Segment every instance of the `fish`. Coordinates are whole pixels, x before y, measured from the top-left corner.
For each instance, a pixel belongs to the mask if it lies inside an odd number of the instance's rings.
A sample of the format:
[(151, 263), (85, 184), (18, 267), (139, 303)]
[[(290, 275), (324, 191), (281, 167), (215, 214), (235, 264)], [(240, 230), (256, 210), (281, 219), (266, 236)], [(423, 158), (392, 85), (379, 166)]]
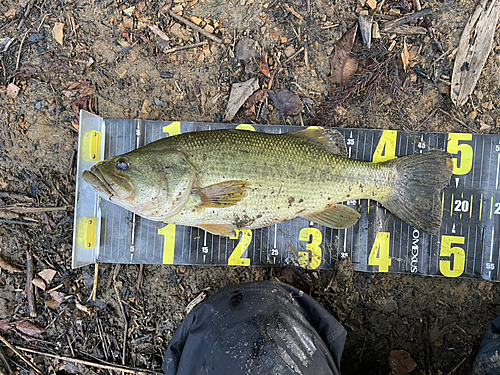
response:
[(390, 212), (415, 228), (431, 234), (437, 233), (441, 225), (441, 192), (449, 182), (452, 175), (453, 165), (450, 153), (438, 149), (377, 163), (366, 162), (348, 158), (345, 140), (341, 133), (331, 128), (306, 128), (282, 134), (273, 134), (234, 129), (214, 130), (185, 133), (161, 139), (127, 153), (102, 161), (83, 172), (83, 178), (103, 198), (149, 220), (200, 228), (214, 234), (227, 237), (234, 236), (236, 229), (257, 229), (300, 217), (330, 228), (342, 229), (352, 227), (361, 216), (358, 211), (342, 203), (349, 200), (368, 199), (377, 201)]

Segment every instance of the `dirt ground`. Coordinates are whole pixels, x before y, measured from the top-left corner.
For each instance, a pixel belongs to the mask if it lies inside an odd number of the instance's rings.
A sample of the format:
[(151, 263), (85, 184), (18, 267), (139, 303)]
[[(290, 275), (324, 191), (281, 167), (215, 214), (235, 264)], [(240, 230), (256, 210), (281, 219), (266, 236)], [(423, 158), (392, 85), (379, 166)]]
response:
[[(500, 285), (488, 281), (354, 272), (349, 260), (339, 260), (336, 271), (304, 272), (289, 269), (179, 266), (145, 266), (141, 273), (138, 266), (100, 265), (96, 301), (90, 299), (94, 277), (94, 266), (71, 270), (71, 255), (77, 143), (77, 112), (83, 108), (106, 118), (132, 118), (216, 122), (223, 118), (232, 84), (258, 76), (261, 87), (268, 87), (270, 79), (261, 72), (253, 51), (267, 50), (271, 72), (280, 64), (282, 68), (274, 77), (273, 88), (288, 89), (299, 95), (306, 103), (302, 116), (281, 116), (270, 100), (262, 106), (256, 122), (274, 124), (311, 122), (331, 91), (330, 66), (334, 43), (357, 22), (357, 0), (333, 1), (223, 0), (163, 1), (65, 0), (55, 1), (5, 0), (0, 3), (0, 103), (0, 206), (28, 207), (25, 211), (0, 210), (0, 302), (1, 336), (14, 345), (56, 355), (127, 366), (160, 372), (163, 354), (190, 301), (203, 292), (209, 295), (226, 285), (257, 280), (280, 280), (306, 289), (346, 327), (348, 334), (342, 365), (343, 374), (390, 374), (390, 351), (403, 349), (417, 362), (414, 374), (468, 374), (489, 321), (500, 315)], [(469, 103), (457, 110), (450, 101), (449, 88), (454, 56), (463, 28), (477, 4), (469, 0), (440, 0), (421, 4), (433, 10), (425, 21), (426, 33), (406, 36), (410, 56), (405, 92), (400, 102), (390, 98), (390, 84), (383, 79), (372, 110), (363, 111), (366, 90), (362, 90), (341, 105), (338, 126), (388, 129), (496, 133), (500, 132), (500, 48), (497, 29), (492, 51)], [(27, 354), (44, 374), (88, 374), (117, 372), (60, 360), (41, 354)], [(381, 23), (412, 11), (414, 3), (387, 1), (375, 18)], [(169, 14), (169, 10), (180, 13), (223, 40), (220, 44), (196, 32)], [(11, 349), (1, 345), (15, 374), (35, 373)], [(30, 306), (26, 290), (28, 262), (36, 275), (36, 311)], [(259, 44), (241, 59), (236, 46), (246, 38)], [(119, 300), (128, 322), (125, 356), (121, 355), (125, 325)], [(404, 35), (396, 34), (384, 43), (402, 46)], [(168, 49), (205, 41), (209, 43), (171, 53)], [(239, 112), (234, 121), (252, 121), (251, 114)], [(57, 271), (51, 280), (50, 272), (43, 273), (45, 282), (37, 274), (45, 270)]]

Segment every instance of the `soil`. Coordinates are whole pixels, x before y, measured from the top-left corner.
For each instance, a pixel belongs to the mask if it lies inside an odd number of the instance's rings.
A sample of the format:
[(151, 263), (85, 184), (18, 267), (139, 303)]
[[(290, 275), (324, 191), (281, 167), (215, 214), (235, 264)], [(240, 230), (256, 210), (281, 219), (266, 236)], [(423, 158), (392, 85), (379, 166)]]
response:
[[(355, 272), (349, 260), (339, 260), (335, 271), (302, 271), (284, 268), (260, 268), (177, 266), (131, 266), (99, 265), (96, 301), (91, 300), (94, 266), (71, 270), (71, 256), (77, 144), (78, 110), (86, 109), (106, 118), (124, 118), (216, 122), (223, 118), (232, 84), (258, 76), (261, 87), (267, 88), (270, 80), (259, 70), (260, 49), (267, 51), (271, 72), (281, 63), (282, 69), (273, 77), (273, 88), (291, 90), (306, 100), (302, 116), (282, 116), (269, 100), (262, 105), (259, 119), (241, 110), (234, 120), (274, 124), (310, 124), (331, 90), (330, 67), (334, 43), (357, 22), (357, 0), (334, 1), (310, 0), (310, 12), (302, 1), (252, 0), (134, 1), (66, 0), (46, 2), (4, 0), (0, 4), (0, 111), (0, 206), (56, 207), (60, 209), (22, 212), (0, 209), (0, 313), (2, 336), (10, 343), (42, 352), (83, 359), (97, 363), (102, 361), (161, 372), (162, 357), (175, 330), (186, 315), (186, 305), (203, 292), (209, 295), (226, 285), (257, 280), (280, 280), (306, 290), (341, 322), (349, 333), (341, 365), (344, 374), (391, 374), (389, 361), (392, 350), (406, 350), (416, 362), (415, 374), (468, 374), (488, 323), (500, 314), (500, 285), (488, 281)], [(364, 89), (352, 96), (339, 109), (338, 126), (411, 130), (500, 133), (500, 53), (499, 30), (478, 84), (468, 103), (458, 110), (450, 101), (449, 86), (455, 53), (463, 29), (477, 4), (469, 0), (440, 0), (422, 5), (433, 9), (427, 20), (428, 32), (405, 37), (411, 56), (407, 74), (402, 72), (407, 91), (399, 102), (390, 98), (390, 81), (384, 77), (372, 109), (366, 110)], [(38, 354), (27, 354), (45, 374), (91, 374), (114, 372), (68, 362)], [(36, 273), (49, 269), (57, 271), (53, 279), (36, 283), (36, 312), (30, 309), (26, 290), (28, 253), (33, 256), (32, 266)], [(384, 22), (410, 10), (412, 3), (388, 1), (374, 19)], [(221, 44), (205, 38), (168, 14), (171, 8), (223, 39)], [(27, 374), (33, 371), (6, 346), (2, 347), (15, 374)], [(259, 44), (244, 56), (238, 55), (237, 44), (246, 38)], [(167, 49), (207, 40), (208, 44), (171, 53)], [(120, 300), (128, 323), (125, 357), (121, 356), (125, 325)], [(402, 45), (404, 36), (396, 33), (383, 43)], [(64, 23), (62, 40), (57, 34), (58, 23)], [(164, 34), (155, 34), (150, 27), (155, 24)], [(292, 57), (304, 45), (308, 50)]]

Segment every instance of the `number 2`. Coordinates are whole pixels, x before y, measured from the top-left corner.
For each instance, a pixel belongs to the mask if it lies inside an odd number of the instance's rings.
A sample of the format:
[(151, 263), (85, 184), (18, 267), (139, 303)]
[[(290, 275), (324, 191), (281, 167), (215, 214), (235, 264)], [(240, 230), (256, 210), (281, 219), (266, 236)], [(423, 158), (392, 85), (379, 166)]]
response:
[(494, 214), (500, 215), (500, 201), (499, 203), (495, 203), (495, 209)]
[(249, 229), (245, 229), (239, 230), (235, 228), (236, 236), (229, 238), (234, 239), (239, 239), (240, 232), (242, 234), (241, 238), (239, 242), (231, 254), (228, 259), (228, 265), (243, 266), (250, 266), (250, 258), (242, 258), (245, 251), (246, 251), (252, 240), (252, 231)]

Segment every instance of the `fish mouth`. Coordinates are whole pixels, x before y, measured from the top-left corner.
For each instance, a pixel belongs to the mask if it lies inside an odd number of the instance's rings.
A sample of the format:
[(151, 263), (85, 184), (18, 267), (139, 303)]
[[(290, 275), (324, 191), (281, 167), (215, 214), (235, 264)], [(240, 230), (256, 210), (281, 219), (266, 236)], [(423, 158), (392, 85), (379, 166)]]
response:
[(115, 194), (109, 183), (106, 180), (101, 172), (92, 166), (91, 170), (84, 171), (82, 176), (85, 181), (104, 198), (109, 201), (111, 201), (111, 199)]

